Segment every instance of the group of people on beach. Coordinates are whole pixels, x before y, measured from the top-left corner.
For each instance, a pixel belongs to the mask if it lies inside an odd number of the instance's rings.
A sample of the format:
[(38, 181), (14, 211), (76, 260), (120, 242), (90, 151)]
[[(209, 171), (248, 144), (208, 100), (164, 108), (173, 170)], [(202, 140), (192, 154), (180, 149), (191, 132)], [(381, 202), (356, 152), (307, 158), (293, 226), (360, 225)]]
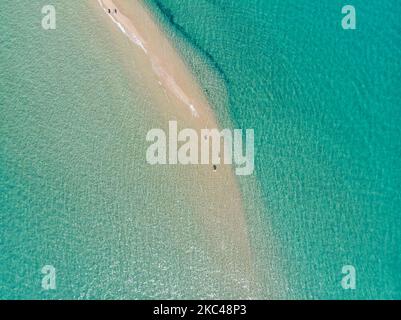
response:
[[(108, 13), (111, 14), (112, 13), (110, 8), (109, 10), (108, 8)], [(114, 13), (117, 14), (117, 9), (114, 9)]]

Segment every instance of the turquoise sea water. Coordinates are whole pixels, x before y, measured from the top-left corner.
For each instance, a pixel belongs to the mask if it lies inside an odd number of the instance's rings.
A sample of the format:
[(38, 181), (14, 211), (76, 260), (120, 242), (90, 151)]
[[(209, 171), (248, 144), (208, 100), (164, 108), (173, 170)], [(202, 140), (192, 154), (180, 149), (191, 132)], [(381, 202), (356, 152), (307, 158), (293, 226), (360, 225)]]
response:
[[(41, 1), (19, 1), (13, 4), (13, 11), (2, 18), (1, 28), (0, 79), (1, 130), (0, 201), (0, 297), (16, 299), (27, 298), (43, 299), (146, 298), (248, 297), (250, 293), (234, 291), (227, 284), (231, 275), (224, 275), (211, 259), (206, 249), (204, 235), (199, 229), (195, 210), (187, 200), (188, 192), (199, 191), (191, 176), (181, 173), (181, 168), (169, 167), (153, 170), (145, 161), (147, 131), (151, 128), (165, 126), (167, 120), (160, 117), (158, 107), (154, 105), (140, 78), (132, 75), (137, 66), (135, 61), (126, 58), (134, 47), (108, 24), (109, 19), (96, 11), (98, 3), (56, 1), (57, 27), (55, 31), (44, 31), (41, 26), (41, 8), (45, 3)], [(42, 276), (41, 270), (44, 265), (52, 265), (56, 270), (56, 290), (44, 291), (41, 286)], [(6, 3), (1, 3), (1, 13), (8, 11)]]
[[(149, 6), (196, 73), (222, 119), (225, 107), (236, 127), (256, 129), (256, 178), (260, 187), (260, 195), (246, 193), (245, 203), (263, 202), (263, 217), (269, 237), (275, 239), (275, 252), (280, 262), (274, 270), (266, 266), (265, 274), (279, 274), (287, 281), (275, 297), (300, 298), (401, 298), (401, 191), (401, 128), (401, 61), (401, 7), (397, 0), (352, 1), (357, 11), (357, 31), (341, 29), (341, 1), (289, 1), (285, 0), (243, 1), (220, 0), (208, 1), (146, 0)], [(178, 188), (176, 168), (154, 177), (144, 162), (144, 138), (148, 125), (161, 123), (141, 82), (129, 76), (123, 57), (132, 48), (121, 39), (111, 40), (113, 34), (85, 1), (54, 1), (57, 11), (57, 30), (42, 31), (40, 10), (46, 1), (13, 1), (11, 12), (6, 2), (0, 3), (0, 112), (0, 298), (161, 298), (246, 297), (245, 292), (230, 292), (218, 278), (212, 262), (199, 243), (201, 236), (184, 195), (191, 182), (183, 178)], [(46, 264), (56, 265), (57, 273), (57, 291), (41, 290), (41, 267)], [(342, 265), (354, 265), (357, 272), (357, 290), (345, 290), (340, 286)], [(217, 77), (217, 83), (206, 76), (211, 70)], [(219, 97), (223, 85), (228, 101)]]
[[(272, 222), (275, 235), (281, 242), (280, 252), (285, 262), (283, 271), (289, 281), (289, 296), (307, 298), (401, 298), (401, 221), (400, 212), (401, 200), (399, 188), (401, 181), (401, 130), (399, 124), (401, 117), (401, 50), (400, 23), (401, 7), (398, 1), (352, 1), (357, 13), (357, 30), (346, 31), (341, 28), (341, 7), (346, 4), (341, 1), (292, 1), (274, 0), (252, 1), (174, 1), (150, 1), (161, 19), (204, 54), (204, 59), (221, 72), (229, 92), (229, 112), (238, 127), (255, 129), (257, 143), (256, 148), (257, 177), (261, 184), (266, 217)], [(342, 265), (355, 266), (358, 276), (357, 290), (343, 290), (340, 285)]]

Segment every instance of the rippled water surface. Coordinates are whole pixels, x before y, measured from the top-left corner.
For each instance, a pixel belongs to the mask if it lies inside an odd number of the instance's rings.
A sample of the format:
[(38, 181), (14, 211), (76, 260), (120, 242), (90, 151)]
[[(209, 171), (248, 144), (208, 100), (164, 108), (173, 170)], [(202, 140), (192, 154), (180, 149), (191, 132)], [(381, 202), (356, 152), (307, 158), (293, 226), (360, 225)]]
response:
[[(399, 123), (401, 118), (401, 7), (398, 0), (352, 1), (357, 11), (357, 29), (344, 31), (341, 27), (343, 1), (235, 0), (193, 1), (145, 0), (198, 77), (222, 122), (227, 115), (237, 128), (254, 128), (256, 140), (256, 176), (261, 193), (244, 192), (250, 231), (266, 233), (273, 239), (276, 264), (270, 264), (261, 258), (258, 267), (266, 276), (279, 273), (276, 297), (301, 298), (401, 298), (401, 192), (401, 131)], [(181, 173), (174, 168), (155, 177), (144, 162), (144, 137), (149, 125), (161, 123), (141, 82), (126, 72), (123, 57), (131, 48), (121, 39), (110, 40), (113, 34), (86, 1), (53, 1), (57, 9), (57, 30), (45, 33), (40, 26), (42, 1), (14, 1), (11, 15), (4, 1), (0, 6), (0, 147), (0, 298), (159, 298), (242, 297), (247, 293), (230, 291), (214, 277), (218, 273), (201, 245), (192, 209), (180, 192), (192, 184), (184, 177), (179, 188), (175, 180)], [(52, 263), (57, 269), (57, 290), (46, 292), (41, 289), (41, 266)], [(357, 272), (357, 290), (343, 290), (340, 284), (343, 265), (353, 265)], [(258, 227), (252, 226), (253, 203), (265, 220)], [(254, 234), (255, 256), (263, 255), (265, 248), (255, 241), (263, 235)]]

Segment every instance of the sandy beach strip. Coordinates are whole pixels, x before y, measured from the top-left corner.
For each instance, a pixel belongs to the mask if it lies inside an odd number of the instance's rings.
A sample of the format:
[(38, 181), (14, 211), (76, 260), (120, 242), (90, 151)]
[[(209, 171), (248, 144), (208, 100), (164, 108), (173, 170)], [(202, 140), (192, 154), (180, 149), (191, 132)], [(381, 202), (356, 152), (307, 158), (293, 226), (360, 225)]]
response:
[[(205, 128), (219, 128), (212, 109), (199, 84), (178, 52), (161, 29), (154, 20), (147, 8), (140, 1), (114, 0), (97, 0), (104, 13), (113, 23), (117, 31), (125, 34), (131, 41), (137, 49), (134, 55), (137, 59), (141, 59), (141, 76), (149, 80), (149, 90), (154, 93), (155, 97), (159, 96), (160, 112), (165, 113), (168, 119), (177, 120), (181, 128), (192, 128), (198, 130)], [(222, 267), (225, 272), (231, 272), (238, 275), (238, 286), (247, 286), (252, 287), (256, 281), (253, 266), (253, 255), (249, 239), (245, 215), (238, 183), (232, 169), (231, 165), (221, 165), (215, 173), (210, 165), (199, 165), (195, 166), (186, 166), (189, 174), (194, 180), (194, 187), (192, 192), (188, 192), (188, 201), (193, 202), (197, 208), (199, 215), (199, 223), (204, 224), (205, 238), (209, 240), (211, 254)]]
[(169, 96), (181, 107), (179, 110), (188, 115), (185, 117), (199, 118), (194, 122), (204, 127), (217, 127), (211, 110), (207, 100), (193, 76), (175, 49), (154, 21), (145, 7), (138, 1), (110, 0), (97, 0), (104, 11), (121, 31), (147, 56), (148, 62), (153, 72), (157, 77), (159, 83)]

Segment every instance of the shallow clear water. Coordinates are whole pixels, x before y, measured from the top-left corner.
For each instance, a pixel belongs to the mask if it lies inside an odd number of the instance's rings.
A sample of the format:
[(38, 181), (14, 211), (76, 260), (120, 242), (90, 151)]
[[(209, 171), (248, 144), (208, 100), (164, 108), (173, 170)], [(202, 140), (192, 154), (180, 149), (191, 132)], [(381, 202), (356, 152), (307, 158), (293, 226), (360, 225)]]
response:
[[(399, 210), (401, 203), (399, 187), (401, 180), (401, 132), (399, 124), (401, 117), (401, 38), (399, 33), (401, 8), (398, 1), (353, 1), (357, 14), (357, 29), (344, 31), (341, 27), (341, 9), (344, 3), (340, 1), (197, 1), (196, 5), (191, 2), (167, 0), (150, 2), (160, 18), (200, 51), (212, 67), (222, 75), (228, 89), (230, 115), (238, 127), (255, 129), (257, 144), (256, 149), (257, 177), (260, 182), (265, 209), (265, 219), (272, 223), (275, 236), (280, 242), (279, 251), (284, 263), (283, 272), (288, 280), (288, 297), (319, 298), (400, 298), (401, 292), (401, 219)], [(340, 284), (342, 265), (354, 265), (357, 272), (357, 290), (343, 290)]]
[[(256, 129), (256, 177), (260, 186), (260, 193), (247, 189), (247, 181), (242, 181), (249, 223), (260, 272), (265, 274), (263, 287), (271, 287), (271, 274), (278, 281), (276, 297), (305, 298), (401, 298), (401, 223), (400, 219), (401, 147), (401, 101), (400, 82), (401, 66), (400, 7), (397, 0), (375, 1), (352, 1), (357, 10), (357, 31), (345, 31), (340, 28), (342, 1), (222, 1), (154, 1), (148, 3), (199, 77), (222, 122), (228, 113), (236, 127)], [(145, 136), (148, 129), (163, 122), (140, 80), (127, 72), (124, 57), (131, 47), (122, 37), (116, 39), (86, 1), (53, 1), (57, 9), (57, 29), (48, 33), (41, 28), (41, 1), (14, 1), (11, 13), (4, 1), (0, 5), (0, 105), (1, 109), (0, 136), (0, 298), (161, 298), (244, 297), (246, 293), (232, 291), (219, 281), (219, 273), (201, 243), (201, 235), (193, 216), (196, 210), (185, 201), (185, 190), (191, 187), (190, 178), (181, 177), (178, 169), (164, 171), (156, 176), (144, 162)], [(57, 291), (41, 290), (41, 266), (51, 264), (57, 268)], [(357, 290), (343, 290), (340, 285), (342, 265), (353, 264), (357, 271)], [(264, 256), (264, 251), (270, 251), (272, 244), (257, 240), (274, 238), (274, 264)], [(261, 224), (254, 214), (261, 211), (264, 220)]]
[[(0, 86), (1, 121), (0, 184), (0, 233), (0, 298), (184, 298), (249, 296), (248, 292), (235, 292), (225, 284), (231, 275), (223, 275), (208, 254), (203, 232), (199, 230), (196, 209), (198, 205), (187, 201), (187, 195), (194, 187), (193, 177), (182, 173), (180, 168), (169, 167), (155, 171), (145, 162), (147, 131), (151, 128), (165, 126), (167, 122), (159, 113), (140, 78), (135, 76), (136, 62), (126, 58), (132, 48), (131, 44), (106, 24), (107, 18), (95, 13), (96, 3), (56, 1), (57, 27), (55, 31), (44, 31), (41, 27), (41, 3), (20, 1), (14, 4), (13, 14), (2, 16), (1, 31)], [(44, 291), (41, 286), (42, 276), (41, 268), (45, 265), (52, 265), (56, 268), (57, 290)], [(2, 14), (6, 12), (7, 5), (1, 4)]]

